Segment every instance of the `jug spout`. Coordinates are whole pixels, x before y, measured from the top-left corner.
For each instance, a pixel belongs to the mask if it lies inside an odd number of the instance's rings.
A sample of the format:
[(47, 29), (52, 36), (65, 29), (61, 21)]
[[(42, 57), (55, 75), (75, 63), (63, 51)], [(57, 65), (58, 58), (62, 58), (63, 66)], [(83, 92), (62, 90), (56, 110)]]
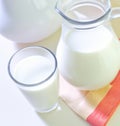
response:
[(64, 15), (63, 2), (65, 1), (61, 0), (57, 0), (55, 7), (56, 12), (61, 16), (64, 18), (65, 15)]

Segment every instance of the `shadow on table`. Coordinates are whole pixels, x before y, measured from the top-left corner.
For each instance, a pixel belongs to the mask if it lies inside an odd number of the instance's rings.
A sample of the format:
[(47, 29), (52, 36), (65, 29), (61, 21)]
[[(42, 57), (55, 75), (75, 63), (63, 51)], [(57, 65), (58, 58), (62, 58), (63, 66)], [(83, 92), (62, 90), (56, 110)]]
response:
[(47, 113), (37, 113), (37, 114), (40, 118), (41, 119), (44, 121), (47, 126), (89, 126), (89, 124), (83, 120), (83, 119), (79, 117), (66, 106), (63, 101), (60, 100), (59, 103), (59, 105), (57, 109), (51, 112)]
[(22, 48), (24, 48), (30, 46), (43, 46), (49, 49), (55, 53), (56, 51), (56, 50), (59, 40), (61, 32), (61, 29), (59, 29), (59, 30), (55, 32), (55, 33), (43, 40), (38, 42), (28, 43), (30, 42), (26, 43), (22, 42), (24, 43), (16, 43), (14, 44), (15, 46), (18, 50)]

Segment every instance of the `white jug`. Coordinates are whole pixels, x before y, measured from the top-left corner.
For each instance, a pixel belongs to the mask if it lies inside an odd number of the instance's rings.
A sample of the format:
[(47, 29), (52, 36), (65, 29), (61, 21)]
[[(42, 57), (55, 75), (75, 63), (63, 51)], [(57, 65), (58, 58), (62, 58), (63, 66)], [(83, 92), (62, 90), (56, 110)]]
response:
[(64, 3), (64, 0), (58, 0), (57, 4), (56, 5), (56, 11), (62, 16), (63, 20), (62, 27), (62, 31), (59, 43), (57, 49), (57, 54), (56, 54), (58, 61), (58, 65), (60, 72), (60, 73), (67, 81), (75, 86), (79, 87), (82, 90), (93, 90), (101, 88), (109, 84), (114, 80), (118, 73), (120, 69), (120, 43), (110, 23), (111, 19), (112, 19), (120, 17), (120, 8), (112, 8), (111, 5), (110, 0), (66, 0), (66, 3)]
[(1, 34), (6, 38), (13, 41), (21, 43), (31, 42), (35, 42), (40, 41), (52, 34), (60, 27), (61, 22), (58, 13), (57, 15), (54, 9), (54, 6), (56, 2), (56, 0), (11, 0), (0, 0), (0, 34)]

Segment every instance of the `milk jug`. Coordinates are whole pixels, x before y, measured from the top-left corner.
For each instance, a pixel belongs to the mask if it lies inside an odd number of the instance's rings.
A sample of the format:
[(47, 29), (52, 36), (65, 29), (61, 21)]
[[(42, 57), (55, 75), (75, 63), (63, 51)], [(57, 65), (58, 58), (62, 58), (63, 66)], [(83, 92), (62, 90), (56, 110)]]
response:
[(93, 90), (101, 88), (111, 83), (117, 75), (119, 71), (120, 67), (120, 43), (115, 33), (114, 32), (110, 23), (110, 20), (115, 18), (120, 17), (120, 9), (118, 8), (111, 8), (111, 4), (109, 0), (68, 0), (64, 1), (62, 0), (58, 0), (56, 6), (56, 11), (63, 17), (62, 30), (61, 36), (59, 42), (57, 49), (57, 54), (56, 54), (58, 61), (58, 65), (60, 72), (60, 73), (69, 83), (74, 85), (78, 87), (82, 90)]
[(56, 0), (11, 0), (0, 0), (0, 34), (4, 36), (6, 38), (15, 42), (23, 43), (30, 42), (35, 42), (40, 41), (54, 33), (59, 28), (61, 23), (60, 18), (55, 11), (54, 7), (56, 2)]

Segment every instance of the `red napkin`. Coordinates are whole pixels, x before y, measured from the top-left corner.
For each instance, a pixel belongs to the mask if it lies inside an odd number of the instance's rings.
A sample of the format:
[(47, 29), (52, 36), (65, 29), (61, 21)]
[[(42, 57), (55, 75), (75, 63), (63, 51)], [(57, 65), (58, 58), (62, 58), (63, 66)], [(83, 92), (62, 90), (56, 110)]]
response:
[(82, 91), (78, 88), (70, 84), (61, 77), (63, 76), (60, 76), (60, 96), (69, 107), (79, 116), (83, 118), (90, 124), (93, 126), (106, 126), (109, 120), (115, 111), (118, 106), (119, 106), (120, 100), (120, 71), (117, 76), (113, 82), (105, 87), (101, 89), (92, 91)]

